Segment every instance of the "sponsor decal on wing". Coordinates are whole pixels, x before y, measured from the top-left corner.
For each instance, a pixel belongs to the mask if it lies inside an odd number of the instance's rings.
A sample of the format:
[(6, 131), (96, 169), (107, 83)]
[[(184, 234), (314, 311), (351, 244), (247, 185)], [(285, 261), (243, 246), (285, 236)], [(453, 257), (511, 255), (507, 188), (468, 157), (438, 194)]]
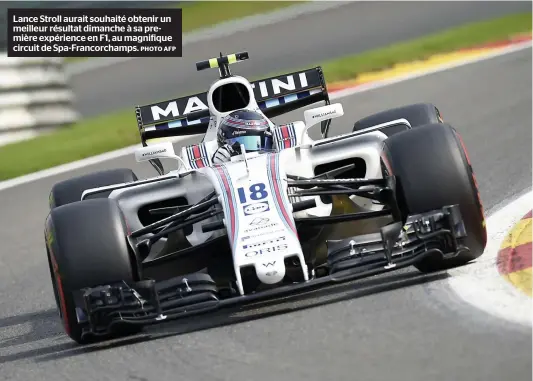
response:
[[(255, 81), (250, 83), (259, 108), (265, 110), (273, 107), (282, 105), (325, 92), (323, 77), (319, 68), (314, 68)], [(208, 123), (210, 118), (202, 118), (192, 121), (187, 119), (187, 115), (208, 110), (208, 91), (183, 97), (146, 105), (139, 107), (139, 117), (147, 131), (188, 126), (193, 124)], [(146, 127), (155, 123), (155, 126)]]
[(278, 244), (280, 245), (271, 246), (263, 248), (259, 248), (251, 249), (245, 253), (245, 257), (249, 258), (269, 254), (275, 254), (288, 251), (289, 246), (286, 244)]

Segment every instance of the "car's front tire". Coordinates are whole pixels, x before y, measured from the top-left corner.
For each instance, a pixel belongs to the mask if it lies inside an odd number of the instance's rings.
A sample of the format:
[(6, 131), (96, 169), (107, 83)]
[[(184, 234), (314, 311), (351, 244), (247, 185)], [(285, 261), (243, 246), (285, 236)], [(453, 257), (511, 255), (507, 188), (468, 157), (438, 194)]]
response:
[(462, 241), (470, 250), (445, 261), (440, 257), (430, 257), (415, 266), (421, 271), (426, 272), (439, 270), (466, 264), (482, 255), (487, 241), (483, 210), (473, 170), (461, 138), (457, 131), (448, 124), (439, 123), (424, 126), (396, 134), (388, 138), (384, 144), (385, 167), (397, 178), (399, 204), (403, 215), (423, 213), (449, 205), (458, 204), (464, 221), (467, 235)]
[[(415, 128), (429, 124), (442, 123), (443, 121), (440, 111), (436, 106), (430, 103), (416, 103), (382, 111), (368, 116), (354, 123), (352, 132), (356, 132), (375, 126), (396, 120), (405, 119), (410, 124), (411, 128)], [(392, 126), (381, 129), (381, 132), (388, 136), (391, 136), (399, 132), (405, 131), (406, 127), (402, 126)]]
[[(84, 191), (88, 189), (101, 187), (130, 182), (137, 181), (138, 179), (134, 172), (130, 169), (126, 168), (119, 168), (96, 172), (72, 178), (55, 184), (50, 192), (49, 201), (50, 209), (75, 202), (80, 200)], [(106, 191), (98, 194), (98, 198), (108, 197), (110, 191)]]
[(127, 227), (117, 203), (110, 199), (94, 199), (61, 206), (52, 210), (46, 219), (45, 234), (47, 254), (54, 294), (66, 332), (74, 341), (83, 344), (96, 339), (91, 337), (82, 337), (83, 324), (78, 323), (73, 293), (83, 288), (109, 284), (122, 281), (128, 283), (138, 280), (135, 259), (126, 241)]

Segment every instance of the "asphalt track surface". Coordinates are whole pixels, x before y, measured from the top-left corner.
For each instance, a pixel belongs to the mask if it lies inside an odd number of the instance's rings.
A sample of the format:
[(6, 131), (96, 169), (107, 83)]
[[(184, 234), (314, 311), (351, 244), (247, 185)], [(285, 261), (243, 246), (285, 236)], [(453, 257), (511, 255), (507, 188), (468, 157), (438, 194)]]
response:
[(149, 58), (135, 59), (73, 76), (71, 82), (77, 98), (77, 109), (82, 116), (92, 116), (117, 110), (202, 91), (217, 77), (218, 72), (214, 70), (197, 73), (195, 67), (195, 62), (216, 56), (220, 52), (228, 53), (246, 51), (250, 52), (250, 61), (235, 66), (239, 74), (246, 76), (260, 76), (311, 66), (324, 60), (380, 47), (408, 39), (414, 38), (472, 21), (478, 21), (516, 12), (531, 11), (531, 2), (456, 1), (440, 2), (373, 2), (351, 2), (336, 8), (300, 16), (294, 19), (261, 27), (235, 34), (230, 37), (216, 38), (187, 45), (183, 49), (183, 58)]
[[(78, 347), (65, 336), (56, 314), (44, 249), (43, 224), (47, 211), (48, 192), (53, 183), (71, 176), (106, 168), (126, 166), (134, 169), (143, 177), (155, 174), (149, 165), (136, 165), (133, 155), (1, 191), (0, 200), (0, 304), (0, 379), (5, 380), (188, 380), (381, 380), (389, 379), (418, 381), (441, 380), (525, 381), (531, 379), (531, 329), (492, 317), (464, 303), (447, 289), (446, 274), (422, 276), (415, 270), (352, 283), (314, 294), (312, 299), (289, 300), (281, 304), (232, 314), (228, 311), (187, 322), (170, 322), (162, 326), (149, 328), (143, 335), (96, 346)], [(488, 209), (528, 189), (531, 183), (531, 53), (529, 49), (344, 98), (345, 116), (333, 122), (333, 134), (347, 132), (355, 119), (381, 109), (419, 101), (432, 101), (440, 107), (446, 120), (456, 126), (463, 135), (478, 177), (483, 202)], [(291, 114), (296, 119), (302, 114)]]

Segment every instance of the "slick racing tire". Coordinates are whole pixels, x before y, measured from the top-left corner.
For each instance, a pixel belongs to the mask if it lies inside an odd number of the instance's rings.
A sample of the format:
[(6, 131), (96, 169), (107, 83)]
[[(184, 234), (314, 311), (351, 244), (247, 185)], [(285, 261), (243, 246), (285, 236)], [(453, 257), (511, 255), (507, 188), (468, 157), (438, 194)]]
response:
[[(383, 111), (366, 117), (356, 122), (355, 123), (352, 132), (356, 132), (378, 125), (400, 119), (405, 119), (408, 121), (412, 128), (443, 122), (439, 109), (434, 105), (430, 103), (417, 103)], [(381, 132), (388, 136), (391, 136), (399, 132), (405, 131), (405, 126), (399, 125), (382, 129)]]
[(424, 273), (463, 265), (477, 258), (483, 253), (487, 240), (483, 210), (473, 170), (461, 137), (454, 128), (447, 124), (440, 123), (423, 126), (396, 134), (384, 141), (384, 167), (396, 177), (398, 202), (403, 216), (421, 213), (441, 208), (448, 205), (458, 204), (465, 224), (467, 235), (461, 242), (471, 250), (444, 261), (440, 256), (430, 257), (414, 266)]
[[(50, 193), (49, 200), (49, 205), (50, 209), (75, 202), (80, 200), (84, 191), (88, 189), (112, 185), (129, 182), (137, 181), (138, 179), (134, 172), (130, 169), (126, 168), (119, 168), (92, 173), (72, 178), (58, 183), (54, 185)], [(100, 198), (107, 197), (112, 191), (107, 191), (88, 198)]]
[[(47, 218), (45, 228), (45, 239), (52, 284), (58, 310), (66, 332), (73, 340), (80, 344), (106, 339), (106, 336), (90, 337), (82, 337), (83, 324), (78, 323), (73, 292), (83, 288), (113, 283), (118, 281), (133, 282), (138, 279), (134, 257), (126, 241), (127, 227), (116, 202), (111, 199), (94, 199), (69, 204), (51, 210)], [(138, 332), (142, 329), (136, 326), (115, 332), (113, 336)]]

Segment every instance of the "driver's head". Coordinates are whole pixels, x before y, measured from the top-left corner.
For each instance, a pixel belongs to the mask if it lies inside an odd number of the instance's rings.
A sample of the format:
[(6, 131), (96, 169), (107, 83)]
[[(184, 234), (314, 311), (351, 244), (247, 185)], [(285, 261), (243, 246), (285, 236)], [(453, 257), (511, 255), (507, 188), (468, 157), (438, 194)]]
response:
[(218, 139), (219, 145), (228, 144), (232, 146), (236, 143), (244, 146), (247, 152), (252, 151), (272, 150), (272, 135), (270, 131), (268, 120), (261, 114), (257, 112), (249, 110), (235, 111), (224, 117), (218, 130)]

